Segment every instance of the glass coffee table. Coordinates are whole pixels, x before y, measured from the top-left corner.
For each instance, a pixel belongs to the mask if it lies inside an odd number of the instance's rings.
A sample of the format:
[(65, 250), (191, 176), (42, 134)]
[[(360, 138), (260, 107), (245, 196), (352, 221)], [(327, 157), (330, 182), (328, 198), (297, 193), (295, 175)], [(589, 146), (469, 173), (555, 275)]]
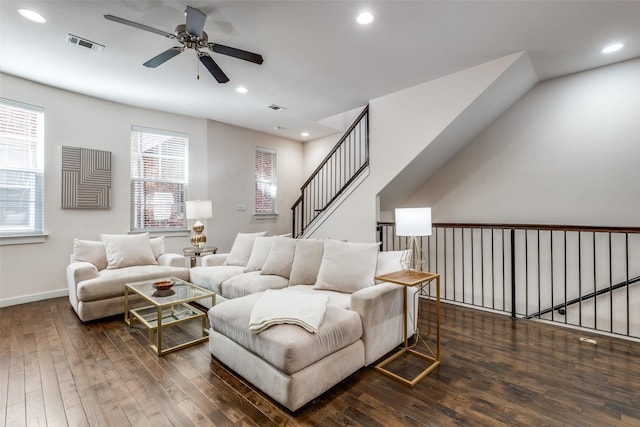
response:
[[(160, 356), (208, 340), (208, 333), (206, 312), (189, 303), (207, 298), (211, 298), (212, 307), (215, 303), (216, 293), (174, 277), (168, 277), (159, 279), (141, 281), (125, 284), (124, 317), (125, 322), (128, 326), (132, 326), (132, 322), (137, 319), (148, 328), (150, 347)], [(183, 343), (164, 348), (162, 339), (163, 329), (196, 319), (200, 319), (202, 323), (202, 335)], [(129, 310), (129, 295), (137, 294), (151, 304), (138, 308)], [(173, 284), (161, 283), (163, 282), (170, 282)]]

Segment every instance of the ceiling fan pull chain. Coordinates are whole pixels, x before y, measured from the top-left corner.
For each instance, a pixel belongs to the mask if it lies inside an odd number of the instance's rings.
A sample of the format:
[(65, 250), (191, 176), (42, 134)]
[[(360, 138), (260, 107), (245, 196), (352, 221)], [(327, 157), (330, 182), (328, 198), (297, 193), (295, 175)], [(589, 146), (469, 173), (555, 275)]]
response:
[(197, 63), (197, 80), (201, 79), (200, 78), (199, 72), (200, 68), (200, 61), (196, 61)]

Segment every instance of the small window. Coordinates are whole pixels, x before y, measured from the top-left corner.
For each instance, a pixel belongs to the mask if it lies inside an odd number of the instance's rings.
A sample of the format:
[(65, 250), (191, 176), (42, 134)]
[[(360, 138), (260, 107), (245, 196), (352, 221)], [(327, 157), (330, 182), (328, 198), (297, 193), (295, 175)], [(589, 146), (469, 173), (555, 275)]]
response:
[(131, 133), (131, 231), (142, 231), (185, 230), (186, 226), (184, 215), (185, 203), (188, 181), (188, 135), (175, 132), (132, 126)]
[(255, 214), (276, 214), (276, 195), (277, 191), (276, 174), (276, 151), (264, 148), (258, 147), (256, 149), (255, 174), (256, 179), (255, 186)]
[(44, 109), (42, 108), (0, 98), (0, 236), (8, 237), (26, 235), (43, 235), (44, 197), (43, 184), (44, 162)]

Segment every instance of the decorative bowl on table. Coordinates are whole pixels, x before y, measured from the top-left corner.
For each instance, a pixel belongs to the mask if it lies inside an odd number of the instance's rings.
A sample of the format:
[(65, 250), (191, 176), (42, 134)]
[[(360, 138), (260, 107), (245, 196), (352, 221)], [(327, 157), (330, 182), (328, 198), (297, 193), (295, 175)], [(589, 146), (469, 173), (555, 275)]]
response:
[(152, 284), (152, 287), (159, 291), (165, 291), (171, 289), (175, 284), (176, 283), (171, 280), (161, 280), (163, 281), (159, 281)]
[(162, 290), (157, 290), (153, 292), (152, 296), (155, 297), (168, 297), (174, 295), (175, 295), (175, 291), (172, 289), (166, 289)]

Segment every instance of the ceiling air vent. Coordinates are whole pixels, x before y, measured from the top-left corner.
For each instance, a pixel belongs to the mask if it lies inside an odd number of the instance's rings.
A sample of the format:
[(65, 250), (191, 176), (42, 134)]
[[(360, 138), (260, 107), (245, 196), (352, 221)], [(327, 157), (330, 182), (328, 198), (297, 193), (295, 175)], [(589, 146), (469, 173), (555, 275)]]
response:
[(71, 34), (68, 34), (67, 40), (71, 43), (80, 46), (93, 50), (100, 52), (102, 52), (105, 46)]
[(286, 107), (280, 106), (281, 105), (272, 104), (267, 107), (275, 111), (279, 111), (286, 110)]

